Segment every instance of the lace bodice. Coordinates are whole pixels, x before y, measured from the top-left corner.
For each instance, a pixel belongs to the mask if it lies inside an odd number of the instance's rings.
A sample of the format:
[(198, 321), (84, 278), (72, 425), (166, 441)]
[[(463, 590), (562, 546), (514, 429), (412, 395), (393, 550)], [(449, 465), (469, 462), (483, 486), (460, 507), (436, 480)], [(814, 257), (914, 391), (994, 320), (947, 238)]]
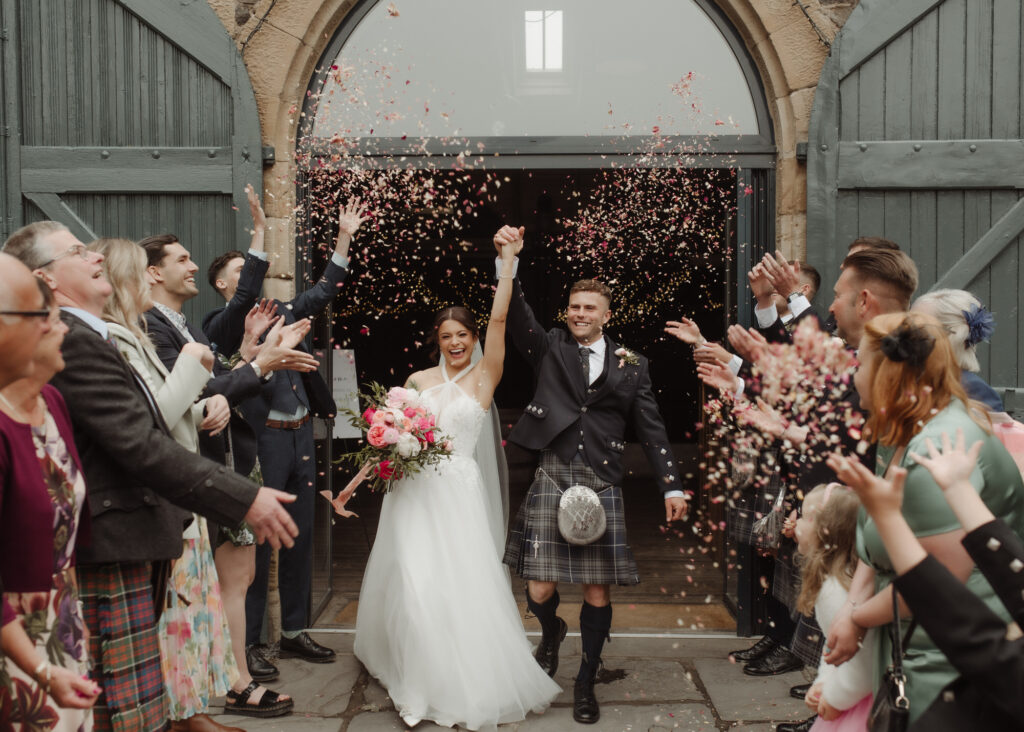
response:
[(442, 373), (446, 381), (422, 391), (423, 402), (437, 418), (437, 427), (453, 444), (452, 454), (472, 458), (486, 413), (475, 399), (469, 396), (456, 382), (472, 369), (464, 370), (453, 379), (449, 379), (442, 363)]

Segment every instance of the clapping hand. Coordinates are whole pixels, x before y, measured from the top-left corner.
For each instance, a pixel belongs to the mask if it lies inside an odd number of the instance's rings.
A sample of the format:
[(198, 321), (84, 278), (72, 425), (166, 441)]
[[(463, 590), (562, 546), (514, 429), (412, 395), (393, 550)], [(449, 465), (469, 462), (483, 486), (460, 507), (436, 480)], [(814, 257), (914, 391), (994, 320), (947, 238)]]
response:
[(256, 304), (252, 308), (246, 316), (244, 323), (245, 331), (245, 335), (257, 340), (270, 326), (276, 315), (277, 305), (274, 300), (263, 298)]
[(764, 336), (752, 328), (746, 329), (739, 325), (730, 325), (727, 332), (728, 340), (737, 354), (750, 363), (759, 363), (766, 354), (768, 344)]
[(702, 345), (705, 341), (698, 326), (693, 320), (680, 316), (680, 320), (676, 321), (667, 321), (664, 331), (681, 341), (690, 345), (695, 346)]
[(693, 353), (694, 359), (697, 363), (710, 362), (715, 362), (728, 365), (732, 359), (732, 354), (725, 349), (720, 344), (706, 341), (705, 343), (695, 348)]
[(343, 234), (352, 237), (357, 232), (363, 222), (369, 218), (367, 214), (367, 204), (361, 204), (360, 198), (356, 197), (339, 207), (338, 225), (339, 231), (339, 239)]
[(785, 422), (779, 413), (758, 396), (755, 407), (748, 404), (735, 410), (738, 419), (741, 424), (753, 426), (766, 434), (777, 438), (782, 436), (786, 428)]
[(523, 248), (524, 243), (525, 227), (514, 227), (505, 225), (496, 233), (493, 239), (496, 250), (501, 258), (509, 258), (517, 256)]
[(265, 230), (266, 226), (266, 216), (254, 189), (252, 185), (248, 184), (245, 188), (251, 215), (252, 216), (254, 229), (261, 230)]
[(312, 354), (294, 348), (309, 331), (311, 324), (308, 319), (299, 320), (285, 327), (283, 315), (275, 321), (264, 342), (260, 347), (255, 360), (263, 374), (284, 369), (305, 372), (313, 371), (319, 366), (318, 362)]
[(197, 342), (190, 342), (183, 346), (180, 353), (195, 358), (208, 371), (212, 371), (214, 363), (214, 356), (211, 349), (204, 344)]
[(731, 370), (716, 361), (715, 363), (700, 363), (697, 367), (697, 373), (699, 378), (707, 385), (717, 389), (727, 395), (732, 396), (736, 391), (738, 387), (738, 380)]
[(775, 290), (767, 271), (763, 263), (757, 263), (748, 274), (748, 280), (752, 293), (757, 300), (759, 307), (767, 308), (770, 303), (770, 299)]
[(799, 262), (788, 262), (781, 251), (776, 251), (774, 258), (770, 253), (764, 255), (761, 263), (776, 292), (783, 297), (787, 297), (792, 294), (799, 291), (801, 287)]

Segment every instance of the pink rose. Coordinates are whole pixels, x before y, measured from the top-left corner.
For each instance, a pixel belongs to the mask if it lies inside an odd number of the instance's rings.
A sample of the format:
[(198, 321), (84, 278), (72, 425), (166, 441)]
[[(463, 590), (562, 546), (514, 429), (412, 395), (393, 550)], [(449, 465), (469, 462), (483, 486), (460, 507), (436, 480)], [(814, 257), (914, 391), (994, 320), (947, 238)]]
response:
[(411, 419), (415, 417), (417, 413), (415, 409), (411, 407), (406, 407), (403, 411), (404, 416)]
[(424, 417), (420, 417), (415, 420), (415, 429), (419, 430), (424, 432), (430, 430), (433, 426), (433, 420)]
[(431, 431), (427, 431), (424, 436), (425, 439), (428, 444), (433, 444), (435, 440), (434, 433)]
[(384, 410), (378, 410), (374, 412), (371, 422), (373, 424), (379, 424), (381, 425), (385, 424), (385, 421), (387, 414)]
[(384, 439), (384, 434), (388, 428), (382, 424), (373, 424), (369, 429), (367, 433), (367, 440), (371, 446), (378, 447), (378, 448), (386, 446), (386, 442)]
[(452, 442), (449, 440), (443, 444), (443, 448), (446, 452), (450, 452), (449, 453), (453, 451), (453, 447)]
[(372, 423), (373, 419), (377, 410), (372, 407), (368, 407), (361, 416), (367, 423)]

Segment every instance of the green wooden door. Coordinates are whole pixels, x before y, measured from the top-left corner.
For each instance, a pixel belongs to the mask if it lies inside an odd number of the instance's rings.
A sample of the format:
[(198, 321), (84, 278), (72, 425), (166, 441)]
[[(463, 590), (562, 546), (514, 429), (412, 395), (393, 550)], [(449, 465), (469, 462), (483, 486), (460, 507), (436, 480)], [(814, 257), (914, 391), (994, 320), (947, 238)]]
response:
[(1024, 141), (1022, 106), (1024, 102), (1024, 11), (1019, 0), (861, 0), (834, 44), (816, 92), (808, 143), (808, 258), (822, 267), (828, 294), (849, 242), (858, 236), (882, 235), (899, 243), (920, 267), (921, 292), (938, 287), (969, 289), (995, 312), (997, 327), (993, 346), (981, 345), (982, 377), (1008, 395), (1007, 407), (1022, 408), (1012, 391), (1021, 388), (1024, 342), (1017, 320), (1024, 294), (1021, 289), (1021, 233), (1024, 228)]
[[(249, 77), (232, 41), (208, 3), (171, 0), (0, 0), (3, 46), (0, 172), (6, 185), (0, 208), (0, 237), (24, 224), (41, 219), (58, 219), (86, 242), (98, 236), (119, 236), (137, 240), (152, 233), (176, 233), (203, 269), (219, 252), (248, 246), (248, 211), (243, 190), (247, 182), (261, 189), (261, 148), (259, 122)], [(190, 303), (187, 315), (197, 320), (219, 300), (208, 287), (200, 286), (201, 296)]]

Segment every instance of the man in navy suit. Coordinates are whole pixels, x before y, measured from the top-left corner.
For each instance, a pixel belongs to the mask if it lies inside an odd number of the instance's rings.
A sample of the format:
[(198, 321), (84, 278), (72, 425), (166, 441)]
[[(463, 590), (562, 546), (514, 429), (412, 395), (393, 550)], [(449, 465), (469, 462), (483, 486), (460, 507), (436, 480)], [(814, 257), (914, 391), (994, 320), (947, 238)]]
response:
[[(534, 396), (510, 435), (510, 440), (529, 450), (540, 451), (540, 465), (508, 538), (504, 561), (528, 582), (528, 606), (542, 625), (542, 639), (535, 654), (539, 664), (553, 677), (558, 665), (558, 648), (566, 632), (566, 623), (556, 615), (559, 600), (557, 582), (582, 584), (584, 600), (580, 615), (583, 658), (575, 683), (573, 717), (579, 723), (596, 723), (601, 713), (593, 690), (602, 648), (611, 626), (610, 584), (631, 585), (640, 582), (626, 537), (621, 484), (624, 474), (625, 429), (631, 424), (658, 478), (658, 487), (666, 505), (666, 522), (681, 519), (688, 509), (676, 465), (653, 393), (646, 357), (619, 346), (602, 333), (610, 317), (611, 289), (596, 280), (581, 280), (573, 285), (569, 298), (566, 327), (546, 331), (535, 318), (516, 279), (508, 319), (508, 330), (518, 350), (530, 363), (538, 379)], [(560, 535), (556, 520), (560, 496), (570, 485), (582, 485), (595, 491), (605, 512), (607, 527), (604, 535), (585, 545), (571, 544)], [(496, 248), (521, 240), (524, 230), (506, 226), (494, 237)]]
[[(242, 412), (257, 435), (259, 459), (265, 482), (298, 497), (288, 508), (301, 531), (295, 546), (279, 554), (279, 587), (282, 610), (282, 656), (296, 656), (315, 663), (332, 662), (335, 652), (313, 641), (306, 632), (311, 589), (315, 472), (312, 416), (333, 419), (337, 411), (330, 390), (318, 372), (298, 373), (291, 370), (275, 372), (263, 386), (259, 394), (243, 403)], [(251, 250), (245, 257), (239, 252), (228, 252), (212, 262), (208, 274), (210, 283), (225, 299), (226, 305), (205, 315), (202, 329), (218, 352), (229, 356), (240, 348), (245, 329), (245, 317), (257, 300), (269, 265), (264, 253)], [(317, 315), (331, 303), (347, 274), (349, 245), (365, 216), (357, 198), (339, 210), (339, 229), (335, 249), (318, 283), (289, 302), (277, 302), (277, 313), (283, 316), (286, 324)], [(246, 596), (247, 646), (259, 643), (266, 605), (270, 551), (257, 547), (256, 576)]]

